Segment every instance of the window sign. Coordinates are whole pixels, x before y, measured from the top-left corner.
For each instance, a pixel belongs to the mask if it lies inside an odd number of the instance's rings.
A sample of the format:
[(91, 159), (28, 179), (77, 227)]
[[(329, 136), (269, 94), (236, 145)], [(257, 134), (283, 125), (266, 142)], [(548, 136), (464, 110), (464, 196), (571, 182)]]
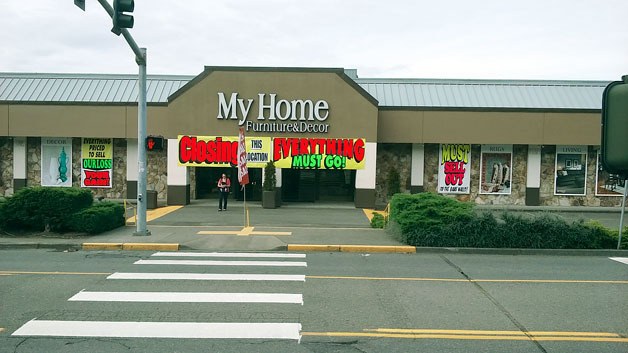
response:
[(482, 145), (480, 165), (481, 170), (480, 179), (480, 194), (511, 194), (512, 186), (512, 163), (513, 149), (512, 145)]
[(587, 159), (587, 146), (562, 146), (558, 145), (556, 150), (555, 169), (555, 195), (571, 195), (578, 196), (586, 194), (586, 181)]

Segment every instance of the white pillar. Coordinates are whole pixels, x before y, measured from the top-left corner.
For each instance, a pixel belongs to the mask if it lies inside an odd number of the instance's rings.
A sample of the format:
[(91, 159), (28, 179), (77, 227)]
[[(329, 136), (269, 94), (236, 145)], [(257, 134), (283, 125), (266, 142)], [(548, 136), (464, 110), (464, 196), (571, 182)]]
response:
[(539, 145), (529, 145), (528, 148), (527, 165), (526, 188), (526, 205), (531, 206), (535, 206), (540, 205), (540, 192), (541, 170), (541, 155), (542, 147)]
[(362, 208), (370, 208), (375, 207), (376, 169), (377, 171), (377, 143), (371, 143), (367, 142), (365, 146), (365, 168), (356, 171), (355, 192), (355, 206)]
[(126, 159), (127, 163), (126, 164), (127, 168), (126, 175), (127, 182), (132, 181), (137, 182), (138, 178), (137, 158), (138, 154), (138, 149), (137, 151), (138, 146), (137, 139), (127, 139), (127, 152)]
[(168, 139), (167, 148), (167, 183), (169, 186), (173, 185), (184, 186), (189, 184), (189, 177), (188, 168), (185, 166), (181, 166), (178, 164), (179, 160), (178, 149), (178, 139)]
[(414, 143), (416, 144), (412, 144), (411, 174), (411, 193), (423, 192), (424, 178), (424, 144)]
[(179, 150), (178, 139), (168, 139), (167, 144), (167, 201), (168, 205), (185, 205), (190, 203), (190, 180), (188, 167), (179, 165)]
[(280, 168), (276, 168), (276, 187), (280, 188), (282, 185), (282, 169)]

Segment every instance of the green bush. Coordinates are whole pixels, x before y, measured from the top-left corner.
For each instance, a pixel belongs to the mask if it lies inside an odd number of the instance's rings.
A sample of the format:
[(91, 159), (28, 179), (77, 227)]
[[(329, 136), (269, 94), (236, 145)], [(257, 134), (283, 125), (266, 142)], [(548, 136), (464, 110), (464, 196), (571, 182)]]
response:
[(417, 228), (428, 233), (437, 232), (446, 224), (456, 221), (467, 222), (473, 218), (473, 205), (469, 203), (460, 202), (454, 199), (431, 193), (422, 193), (418, 194), (395, 194), (391, 200), (390, 207), (390, 222), (397, 224), (402, 236), (410, 233)]
[(372, 228), (380, 228), (380, 229), (385, 227), (387, 222), (386, 218), (381, 214), (379, 213), (373, 213), (373, 216), (370, 224)]
[[(488, 212), (474, 214), (472, 205), (440, 195), (432, 194), (419, 194), (417, 195), (395, 195), (391, 202), (391, 229), (407, 244), (417, 246), (442, 247), (514, 248), (563, 249), (616, 249), (618, 234), (596, 222), (577, 221), (570, 223), (555, 215), (546, 213), (536, 216), (519, 215), (507, 212), (498, 217)], [(623, 247), (627, 245), (628, 241), (622, 241)]]
[(67, 229), (65, 222), (68, 217), (73, 214), (92, 205), (93, 201), (91, 190), (87, 189), (73, 188), (47, 187), (32, 187), (30, 188), (24, 188), (18, 191), (3, 204), (1, 209), (3, 222), (2, 227), (9, 229), (22, 229), (42, 231), (46, 230), (55, 231), (63, 231)]
[(117, 228), (125, 224), (125, 220), (124, 215), (125, 211), (123, 205), (117, 203), (105, 202), (98, 203), (89, 208), (80, 211), (74, 214), (67, 222), (70, 230), (83, 233), (96, 234)]

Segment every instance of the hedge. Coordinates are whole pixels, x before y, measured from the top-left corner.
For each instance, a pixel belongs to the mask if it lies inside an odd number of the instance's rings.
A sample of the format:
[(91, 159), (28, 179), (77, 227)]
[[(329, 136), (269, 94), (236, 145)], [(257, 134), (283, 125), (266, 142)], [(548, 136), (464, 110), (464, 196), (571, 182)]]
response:
[(117, 228), (125, 224), (124, 208), (121, 204), (110, 202), (102, 202), (96, 204), (91, 207), (78, 212), (68, 219), (68, 225), (69, 229), (76, 232), (80, 232), (92, 234), (96, 234)]
[(41, 231), (47, 230), (52, 231), (63, 231), (67, 229), (65, 222), (69, 215), (73, 214), (92, 205), (93, 201), (91, 190), (87, 189), (73, 188), (47, 187), (31, 187), (21, 189), (1, 204), (0, 213), (2, 214), (0, 227), (11, 229), (23, 229)]
[(545, 213), (535, 217), (519, 215), (507, 212), (497, 217), (492, 213), (476, 213), (471, 203), (461, 202), (446, 196), (429, 193), (411, 195), (403, 194), (394, 195), (391, 201), (390, 223), (387, 229), (398, 236), (405, 243), (413, 246), (444, 247), (512, 248), (595, 249), (616, 249), (618, 233), (612, 231), (598, 223), (580, 220), (570, 223), (553, 214)]

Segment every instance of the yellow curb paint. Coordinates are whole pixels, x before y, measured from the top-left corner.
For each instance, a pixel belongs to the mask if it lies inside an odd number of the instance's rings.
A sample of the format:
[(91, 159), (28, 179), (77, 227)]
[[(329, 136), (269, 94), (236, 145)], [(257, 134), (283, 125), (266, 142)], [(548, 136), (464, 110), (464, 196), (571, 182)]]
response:
[(174, 251), (179, 251), (179, 244), (175, 243), (82, 243), (82, 250), (151, 250)]
[(175, 243), (123, 243), (123, 250), (146, 250), (167, 251), (179, 251), (179, 244)]
[[(177, 210), (183, 207), (184, 206), (165, 206), (167, 207), (162, 207), (152, 210), (147, 210), (146, 221), (148, 222), (157, 219), (161, 217)], [(136, 215), (127, 219), (127, 222), (135, 223), (136, 219)]]
[(357, 252), (380, 253), (416, 253), (416, 248), (412, 246), (377, 246), (355, 245), (340, 245), (340, 252)]
[(463, 340), (502, 340), (525, 341), (569, 341), (592, 342), (616, 342), (623, 343), (628, 342), (628, 338), (616, 337), (585, 337), (581, 336), (575, 337), (556, 336), (540, 337), (531, 337), (523, 335), (479, 335), (435, 334), (414, 334), (392, 333), (347, 332), (301, 332), (301, 336), (330, 337), (357, 337), (380, 338), (394, 338), (417, 339), (440, 339)]
[(338, 245), (319, 245), (297, 244), (290, 244), (286, 247), (288, 251), (318, 251), (325, 252), (329, 251), (336, 252), (340, 251), (340, 246)]
[(82, 249), (85, 250), (122, 250), (123, 243), (83, 243), (82, 245)]

